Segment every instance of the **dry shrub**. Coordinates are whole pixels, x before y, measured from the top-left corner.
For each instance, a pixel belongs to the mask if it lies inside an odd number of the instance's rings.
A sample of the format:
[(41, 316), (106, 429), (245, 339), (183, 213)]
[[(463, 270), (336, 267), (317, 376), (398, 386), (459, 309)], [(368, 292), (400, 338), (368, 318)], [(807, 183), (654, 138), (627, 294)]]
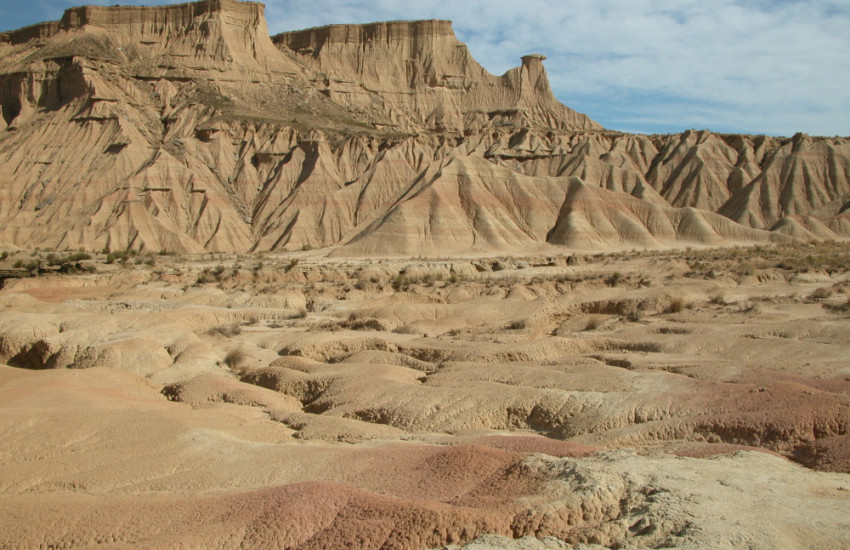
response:
[(631, 322), (640, 322), (643, 318), (643, 313), (637, 307), (628, 311), (625, 315), (626, 319)]
[(667, 311), (670, 313), (678, 313), (682, 311), (689, 306), (685, 299), (681, 297), (673, 297), (671, 301)]
[(601, 324), (602, 320), (598, 317), (590, 317), (585, 327), (584, 331), (590, 331), (598, 329)]
[(300, 307), (294, 312), (287, 317), (290, 319), (302, 319), (307, 317), (308, 313), (307, 309), (304, 307)]
[(232, 349), (225, 355), (224, 362), (231, 370), (238, 371), (243, 371), (248, 360), (248, 354), (245, 349), (240, 346)]
[(508, 326), (509, 330), (522, 330), (527, 328), (529, 323), (527, 319), (523, 319), (521, 320), (515, 320), (510, 322)]
[(824, 300), (830, 298), (833, 294), (833, 290), (828, 287), (822, 287), (815, 290), (810, 296), (811, 299), (816, 300)]
[(242, 330), (238, 324), (232, 324), (230, 325), (222, 325), (215, 327), (210, 328), (207, 332), (210, 335), (221, 335), (229, 338), (240, 335)]
[(667, 313), (678, 313), (685, 310), (685, 308), (689, 307), (690, 305), (685, 299), (680, 296), (676, 296), (670, 300), (670, 304), (667, 308)]
[(726, 305), (726, 298), (724, 292), (717, 292), (712, 295), (709, 301), (713, 304), (720, 305)]
[(421, 332), (414, 327), (410, 325), (404, 324), (406, 325), (401, 325), (392, 330), (393, 333), (402, 334), (418, 334)]

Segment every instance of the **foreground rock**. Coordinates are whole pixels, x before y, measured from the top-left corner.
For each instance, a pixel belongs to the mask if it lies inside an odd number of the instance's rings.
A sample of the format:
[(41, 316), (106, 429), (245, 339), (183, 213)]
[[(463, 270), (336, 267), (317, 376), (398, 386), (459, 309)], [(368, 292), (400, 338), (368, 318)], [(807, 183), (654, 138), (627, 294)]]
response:
[[(845, 520), (850, 512), (850, 422), (848, 252), (839, 244), (598, 255), (363, 262), (302, 252), (297, 255), (150, 257), (106, 264), (104, 254), (82, 262), (98, 272), (7, 280), (0, 294), (0, 391), (0, 547), (107, 545), (121, 547), (435, 548), (471, 544), (470, 548), (730, 547), (841, 548), (849, 544)], [(15, 252), (6, 262), (43, 259), (44, 252)]]

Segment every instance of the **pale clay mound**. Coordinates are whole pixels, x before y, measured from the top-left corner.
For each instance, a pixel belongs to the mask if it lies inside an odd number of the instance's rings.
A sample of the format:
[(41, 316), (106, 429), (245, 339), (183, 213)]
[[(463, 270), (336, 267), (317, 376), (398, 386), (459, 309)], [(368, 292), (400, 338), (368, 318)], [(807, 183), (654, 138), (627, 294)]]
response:
[[(7, 280), (0, 294), (0, 364), (0, 428), (0, 548), (66, 547), (167, 548), (440, 548), (503, 549), (598, 548), (845, 548), (850, 542), (846, 519), (850, 513), (850, 394), (847, 251), (836, 244), (817, 247), (777, 246), (751, 249), (432, 261), (365, 261), (323, 257), (316, 252), (258, 257), (158, 257), (154, 266), (86, 261), (100, 273)], [(2, 264), (33, 255), (18, 252)]]
[[(89, 6), (67, 10), (62, 19), (0, 34), (0, 245), (29, 247), (237, 252), (341, 247), (340, 254), (430, 255), (644, 247), (689, 243), (765, 242), (785, 237), (809, 241), (850, 236), (850, 141), (842, 138), (739, 136), (692, 131), (670, 136), (631, 135), (608, 131), (558, 102), (551, 92), (541, 55), (523, 55), (521, 66), (495, 77), (481, 67), (454, 35), (449, 21), (419, 21), (330, 26), (269, 36), (261, 3), (210, 0), (196, 3), (146, 8)], [(605, 188), (604, 209), (591, 220), (578, 214), (565, 221), (559, 212), (572, 213), (573, 176), (590, 189)]]

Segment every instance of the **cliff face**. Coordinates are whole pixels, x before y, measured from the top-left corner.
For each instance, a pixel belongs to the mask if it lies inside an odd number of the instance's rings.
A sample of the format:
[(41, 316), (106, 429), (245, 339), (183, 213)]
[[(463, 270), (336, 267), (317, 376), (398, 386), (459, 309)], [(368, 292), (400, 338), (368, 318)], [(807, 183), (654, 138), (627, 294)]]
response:
[(490, 74), (474, 60), (465, 45), (456, 39), (450, 21), (427, 21), (374, 23), (366, 25), (336, 25), (280, 34), (272, 38), (280, 48), (294, 52), (304, 64), (325, 75), (325, 93), (339, 101), (389, 115), (394, 126), (406, 131), (423, 127), (439, 131), (476, 132), (494, 122), (576, 130), (600, 130), (600, 126), (584, 115), (575, 112), (559, 103), (551, 92), (541, 55), (524, 56), (522, 66), (499, 77)]
[(680, 242), (754, 242), (787, 238), (832, 238), (850, 235), (850, 140), (800, 137), (785, 139), (692, 132), (671, 136), (636, 136), (604, 131), (594, 121), (559, 104), (550, 89), (541, 55), (531, 54), (503, 76), (489, 75), (457, 40), (448, 21), (397, 22), (323, 27), (268, 37), (262, 4), (217, 0), (153, 8), (70, 8), (60, 20), (0, 35), (0, 245), (99, 249), (105, 247), (195, 252), (297, 249), (341, 245), (341, 253), (455, 253), (581, 247), (654, 246)]

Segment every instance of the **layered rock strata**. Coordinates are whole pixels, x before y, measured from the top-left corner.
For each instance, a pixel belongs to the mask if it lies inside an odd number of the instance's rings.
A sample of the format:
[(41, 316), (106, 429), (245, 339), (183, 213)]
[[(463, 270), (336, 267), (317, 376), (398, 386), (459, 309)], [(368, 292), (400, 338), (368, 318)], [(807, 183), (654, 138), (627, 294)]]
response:
[[(212, 0), (170, 7), (73, 7), (59, 20), (0, 34), (0, 245), (24, 247), (167, 250), (177, 252), (277, 250), (335, 246), (351, 253), (515, 252), (524, 248), (654, 246), (690, 242), (764, 242), (777, 239), (771, 232), (799, 239), (830, 239), (850, 236), (850, 140), (839, 138), (732, 136), (693, 131), (665, 137), (613, 133), (556, 101), (539, 54), (524, 55), (521, 66), (495, 77), (482, 68), (456, 38), (448, 21), (419, 21), (330, 26), (269, 36), (261, 3)], [(609, 215), (627, 210), (673, 212), (669, 208), (694, 208), (690, 220), (718, 214), (736, 223), (721, 230), (679, 232), (637, 229)], [(573, 212), (574, 176), (589, 188), (605, 188), (605, 208), (592, 238), (572, 223), (559, 223), (558, 212)]]

